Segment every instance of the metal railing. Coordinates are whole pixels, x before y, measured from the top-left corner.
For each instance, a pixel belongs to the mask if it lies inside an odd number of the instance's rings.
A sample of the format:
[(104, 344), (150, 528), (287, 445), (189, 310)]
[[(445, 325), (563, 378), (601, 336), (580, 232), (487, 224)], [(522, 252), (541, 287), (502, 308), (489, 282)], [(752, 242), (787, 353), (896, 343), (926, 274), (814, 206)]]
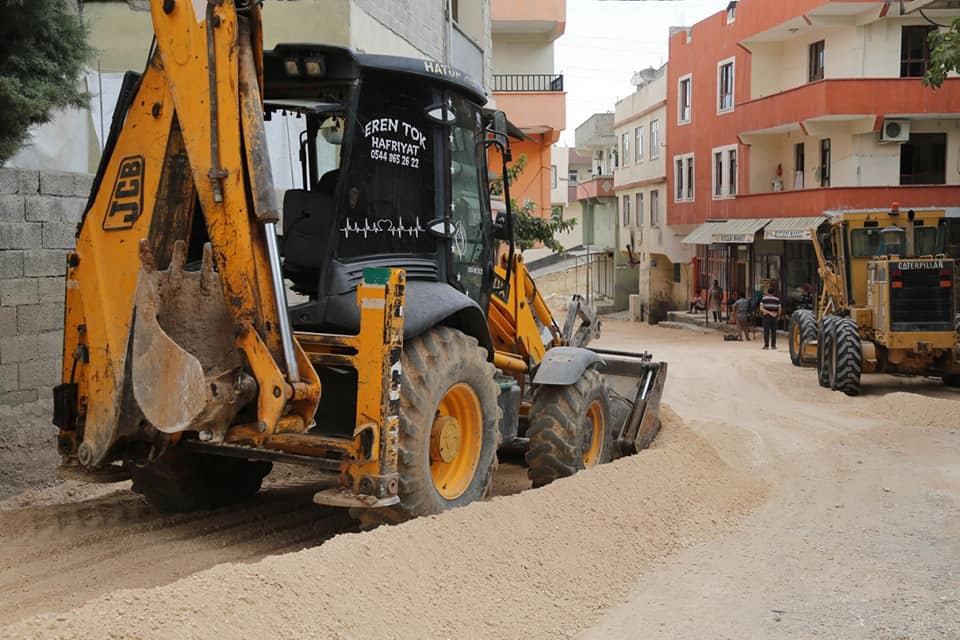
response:
[(563, 74), (505, 74), (493, 76), (493, 92), (563, 92)]

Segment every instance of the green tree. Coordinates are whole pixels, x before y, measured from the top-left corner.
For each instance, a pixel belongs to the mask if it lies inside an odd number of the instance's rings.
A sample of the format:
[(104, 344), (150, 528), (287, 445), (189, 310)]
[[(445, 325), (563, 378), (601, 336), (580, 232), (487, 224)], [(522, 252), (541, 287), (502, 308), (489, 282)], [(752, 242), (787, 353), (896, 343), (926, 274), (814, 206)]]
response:
[(937, 89), (942, 85), (950, 72), (955, 71), (960, 72), (960, 17), (953, 20), (950, 26), (944, 29), (935, 29), (930, 33), (928, 41), (930, 53), (930, 57), (925, 75), (922, 81), (924, 85)]
[(66, 0), (0, 0), (0, 116), (0, 164), (4, 163), (18, 151), (25, 142), (29, 127), (50, 121), (52, 110), (69, 107), (81, 108), (87, 105), (88, 95), (78, 88), (76, 82), (88, 53), (85, 29), (80, 16), (66, 4)]
[[(512, 196), (510, 205), (514, 215), (514, 236), (517, 248), (522, 251), (534, 248), (539, 242), (556, 253), (564, 252), (564, 247), (555, 239), (555, 234), (571, 230), (577, 223), (576, 219), (564, 219), (560, 209), (552, 209), (549, 219), (536, 214), (538, 208), (535, 202), (527, 198), (520, 206)], [(525, 154), (522, 154), (508, 166), (507, 173), (509, 184), (513, 185), (526, 167), (528, 159)], [(490, 180), (490, 190), (492, 195), (499, 196), (503, 194), (503, 176), (496, 176)]]

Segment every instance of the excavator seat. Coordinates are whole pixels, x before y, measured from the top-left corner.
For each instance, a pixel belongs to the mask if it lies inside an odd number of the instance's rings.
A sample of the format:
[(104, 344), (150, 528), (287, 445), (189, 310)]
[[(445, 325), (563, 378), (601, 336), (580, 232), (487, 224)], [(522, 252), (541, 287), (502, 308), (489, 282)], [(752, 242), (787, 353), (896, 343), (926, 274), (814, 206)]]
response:
[(292, 189), (285, 192), (283, 207), (283, 235), (284, 275), (294, 281), (295, 289), (315, 292), (320, 273), (327, 259), (335, 220), (333, 198), (330, 194), (323, 192)]

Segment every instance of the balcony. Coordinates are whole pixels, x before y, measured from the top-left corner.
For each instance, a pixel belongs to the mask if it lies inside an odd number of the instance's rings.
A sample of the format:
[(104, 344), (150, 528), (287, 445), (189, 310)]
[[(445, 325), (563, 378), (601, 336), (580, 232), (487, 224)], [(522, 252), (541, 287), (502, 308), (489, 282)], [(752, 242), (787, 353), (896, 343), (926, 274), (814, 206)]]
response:
[(491, 26), (493, 34), (513, 34), (529, 36), (539, 36), (551, 42), (565, 32), (566, 0), (492, 0), (491, 17)]
[(711, 217), (761, 218), (776, 217), (803, 217), (817, 215), (830, 210), (890, 208), (892, 202), (898, 202), (902, 210), (919, 207), (957, 207), (957, 185), (917, 185), (912, 186), (854, 187), (841, 187), (810, 189), (782, 192), (740, 195), (734, 199), (724, 202), (727, 206), (725, 211), (712, 210)]
[(493, 92), (564, 92), (563, 75), (551, 74), (506, 74), (506, 75), (493, 75)]
[(593, 199), (605, 197), (615, 198), (614, 183), (612, 176), (601, 176), (591, 180), (579, 183), (575, 186), (569, 187), (570, 191), (570, 201)]
[(835, 79), (819, 81), (776, 94), (736, 105), (737, 126), (743, 142), (749, 144), (752, 136), (783, 133), (802, 127), (811, 135), (818, 135), (816, 128), (826, 123), (847, 122), (856, 132), (865, 133), (873, 130), (876, 116), (901, 117), (941, 115), (945, 118), (955, 118), (960, 109), (960, 78), (949, 78), (937, 92), (922, 86), (918, 78), (865, 78), (861, 79)]
[[(509, 84), (498, 84), (495, 79), (493, 91), (497, 108), (505, 112), (511, 121), (528, 134), (547, 134), (550, 145), (557, 140), (561, 131), (566, 128), (566, 94), (560, 91), (505, 89), (498, 88)], [(542, 76), (546, 78), (560, 78), (562, 84), (562, 76)], [(522, 76), (494, 76), (501, 78), (524, 77)]]

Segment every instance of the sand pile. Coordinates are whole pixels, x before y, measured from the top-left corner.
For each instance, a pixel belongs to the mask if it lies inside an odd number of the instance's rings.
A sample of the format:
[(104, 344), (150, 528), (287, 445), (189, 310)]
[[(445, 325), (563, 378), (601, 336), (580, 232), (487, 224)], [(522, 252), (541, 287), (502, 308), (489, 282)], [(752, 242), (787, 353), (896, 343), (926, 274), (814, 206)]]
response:
[(317, 548), (268, 558), (255, 564), (223, 564), (160, 588), (117, 591), (94, 600), (71, 613), (36, 616), (1, 630), (3, 638), (289, 638), (567, 638), (590, 623), (659, 558), (724, 530), (763, 498), (764, 488), (742, 472), (726, 466), (711, 447), (665, 407), (663, 431), (652, 449), (540, 489), (365, 533), (342, 535)]
[(893, 392), (876, 399), (871, 399), (871, 405), (870, 410), (903, 425), (914, 426), (926, 426), (950, 428), (960, 427), (960, 402), (954, 399), (933, 397), (907, 392)]

